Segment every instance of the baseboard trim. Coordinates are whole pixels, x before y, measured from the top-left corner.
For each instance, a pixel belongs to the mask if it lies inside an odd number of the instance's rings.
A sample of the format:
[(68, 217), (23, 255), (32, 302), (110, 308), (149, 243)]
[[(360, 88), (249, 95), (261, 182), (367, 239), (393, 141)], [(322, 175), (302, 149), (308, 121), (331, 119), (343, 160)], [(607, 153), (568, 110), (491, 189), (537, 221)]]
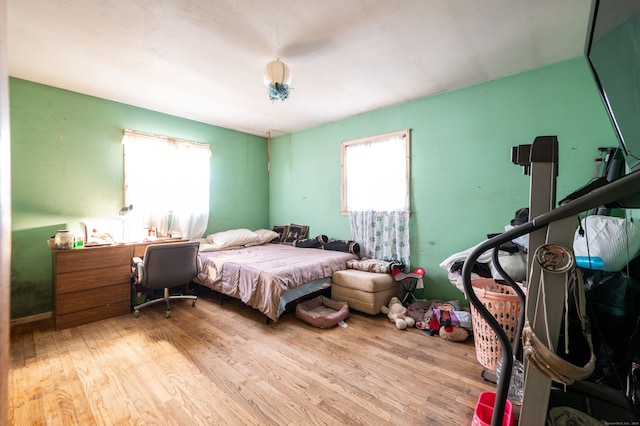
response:
[(12, 326), (16, 325), (29, 323), (52, 318), (52, 312), (50, 311), (25, 317), (17, 318), (10, 321), (10, 325)]

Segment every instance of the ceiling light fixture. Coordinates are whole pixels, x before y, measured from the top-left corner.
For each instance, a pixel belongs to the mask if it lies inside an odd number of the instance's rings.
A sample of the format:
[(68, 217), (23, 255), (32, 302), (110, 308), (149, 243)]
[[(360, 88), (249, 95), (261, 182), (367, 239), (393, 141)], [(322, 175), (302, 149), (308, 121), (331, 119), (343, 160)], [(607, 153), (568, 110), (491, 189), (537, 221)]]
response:
[(264, 82), (267, 87), (268, 93), (270, 100), (274, 101), (278, 100), (283, 101), (289, 97), (289, 85), (291, 81), (291, 74), (287, 65), (279, 60), (275, 60), (268, 63), (265, 68), (263, 75)]

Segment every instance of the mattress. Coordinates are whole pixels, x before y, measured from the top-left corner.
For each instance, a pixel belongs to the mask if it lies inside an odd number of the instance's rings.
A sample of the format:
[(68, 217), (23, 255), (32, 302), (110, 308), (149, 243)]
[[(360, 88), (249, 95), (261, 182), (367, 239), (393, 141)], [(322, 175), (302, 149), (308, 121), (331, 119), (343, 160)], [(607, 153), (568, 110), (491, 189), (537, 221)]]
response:
[(329, 281), (334, 272), (347, 269), (347, 261), (358, 258), (356, 254), (312, 248), (303, 248), (280, 244), (267, 243), (255, 246), (211, 251), (201, 250), (199, 255), (202, 262), (202, 269), (196, 278), (195, 282), (226, 295), (236, 298), (266, 315), (271, 320), (276, 321), (284, 310), (281, 298), (286, 298), (288, 291), (301, 297), (307, 294), (306, 289), (310, 292), (320, 283)]

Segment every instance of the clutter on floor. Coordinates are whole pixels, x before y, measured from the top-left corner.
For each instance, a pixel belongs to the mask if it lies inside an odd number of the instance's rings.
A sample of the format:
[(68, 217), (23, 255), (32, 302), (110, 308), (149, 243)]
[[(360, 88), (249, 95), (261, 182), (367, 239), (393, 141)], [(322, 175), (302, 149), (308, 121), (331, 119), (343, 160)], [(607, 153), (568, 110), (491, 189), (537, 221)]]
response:
[(449, 301), (437, 300), (417, 300), (408, 306), (408, 315), (414, 319), (416, 328), (420, 329), (424, 332), (432, 336), (437, 335), (447, 340), (456, 341), (464, 341), (469, 337), (469, 333), (472, 329), (472, 322), (470, 313), (462, 309), (460, 301), (456, 300)]
[(386, 314), (390, 321), (394, 323), (398, 329), (403, 330), (409, 327), (413, 327), (415, 324), (415, 320), (407, 315), (407, 308), (403, 305), (398, 297), (392, 297), (388, 304), (381, 307), (381, 313)]

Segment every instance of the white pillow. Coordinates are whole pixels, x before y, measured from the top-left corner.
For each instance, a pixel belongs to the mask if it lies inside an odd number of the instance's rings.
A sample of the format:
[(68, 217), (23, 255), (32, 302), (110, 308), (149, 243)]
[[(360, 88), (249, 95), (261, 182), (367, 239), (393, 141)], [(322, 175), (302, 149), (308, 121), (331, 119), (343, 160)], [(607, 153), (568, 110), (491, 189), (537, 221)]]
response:
[(264, 244), (268, 243), (276, 238), (280, 238), (280, 234), (272, 230), (268, 229), (259, 229), (253, 232), (258, 236), (259, 240), (253, 243), (245, 244), (245, 246), (252, 246)]
[(248, 229), (240, 228), (242, 229), (236, 229), (224, 231), (208, 235), (206, 239), (210, 244), (214, 244), (221, 247), (235, 247), (258, 242), (260, 239), (258, 234)]
[(200, 244), (199, 252), (204, 252), (218, 250), (220, 249), (214, 244), (209, 243), (207, 239), (206, 238), (202, 238), (199, 240)]

